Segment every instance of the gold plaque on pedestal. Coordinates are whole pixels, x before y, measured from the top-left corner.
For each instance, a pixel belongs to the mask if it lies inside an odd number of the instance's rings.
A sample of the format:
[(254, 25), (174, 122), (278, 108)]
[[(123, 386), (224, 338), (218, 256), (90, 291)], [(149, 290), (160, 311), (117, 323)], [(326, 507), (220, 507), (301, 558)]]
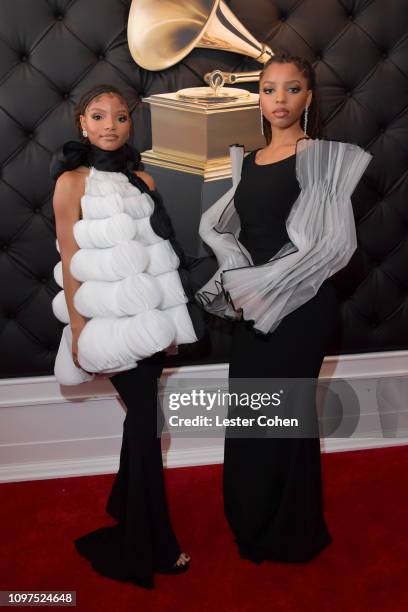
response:
[(231, 173), (229, 146), (236, 143), (244, 145), (246, 150), (250, 151), (264, 146), (265, 141), (260, 128), (259, 95), (247, 92), (237, 99), (219, 102), (196, 99), (190, 101), (179, 97), (180, 92), (153, 95), (143, 100), (150, 104), (152, 121), (152, 149), (142, 154), (142, 162), (184, 172), (201, 175), (206, 181), (229, 177)]

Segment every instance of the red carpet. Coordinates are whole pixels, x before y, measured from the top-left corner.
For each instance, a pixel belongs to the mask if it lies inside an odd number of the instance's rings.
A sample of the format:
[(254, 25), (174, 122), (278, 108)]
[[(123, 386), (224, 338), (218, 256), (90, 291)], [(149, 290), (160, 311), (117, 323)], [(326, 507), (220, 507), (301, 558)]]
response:
[(174, 524), (182, 546), (193, 556), (191, 568), (186, 574), (175, 576), (157, 576), (155, 591), (146, 591), (135, 586), (100, 577), (76, 553), (72, 542), (75, 537), (110, 522), (103, 510), (113, 476), (86, 477), (5, 484), (0, 486), (1, 498), (0, 516), (1, 526), (0, 590), (77, 590), (77, 609), (88, 612), (101, 609), (105, 612), (135, 610), (144, 612), (192, 610), (196, 612), (252, 612), (262, 608), (270, 611), (357, 612), (367, 611), (396, 612), (408, 609), (408, 532), (407, 528), (408, 490), (408, 446), (322, 455), (325, 490), (326, 517), (334, 542), (310, 564), (291, 564), (267, 563), (257, 566), (238, 557), (222, 512), (221, 485), (221, 465), (167, 470), (166, 474)]

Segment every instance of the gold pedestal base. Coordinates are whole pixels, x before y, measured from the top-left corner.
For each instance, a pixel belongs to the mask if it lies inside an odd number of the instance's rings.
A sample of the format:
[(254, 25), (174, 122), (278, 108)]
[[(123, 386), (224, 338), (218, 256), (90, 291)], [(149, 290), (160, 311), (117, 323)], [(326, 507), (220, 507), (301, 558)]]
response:
[(248, 97), (223, 103), (200, 101), (190, 101), (178, 98), (176, 93), (154, 95), (143, 100), (151, 105), (153, 149), (142, 153), (142, 162), (183, 172), (200, 175), (205, 181), (216, 180), (231, 176), (229, 149), (230, 144), (242, 144), (248, 152), (263, 147), (265, 143), (260, 127), (259, 95), (248, 93)]
[(218, 158), (214, 162), (210, 161), (206, 162), (192, 162), (191, 159), (173, 155), (166, 155), (162, 153), (156, 153), (153, 149), (142, 152), (142, 161), (151, 165), (187, 173), (200, 175), (206, 181), (231, 177), (231, 168), (230, 157)]

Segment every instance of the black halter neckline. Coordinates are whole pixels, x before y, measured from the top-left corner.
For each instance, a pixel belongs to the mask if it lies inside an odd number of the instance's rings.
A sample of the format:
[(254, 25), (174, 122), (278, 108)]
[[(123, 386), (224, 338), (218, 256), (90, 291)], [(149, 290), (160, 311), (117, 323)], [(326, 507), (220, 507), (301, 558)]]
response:
[(82, 165), (90, 167), (94, 167), (98, 170), (112, 172), (122, 172), (128, 175), (128, 171), (131, 172), (140, 168), (141, 162), (140, 152), (128, 143), (113, 151), (107, 151), (93, 144), (74, 141), (68, 141), (55, 152), (52, 159), (50, 167), (51, 176), (55, 181), (64, 171), (73, 170)]
[(134, 169), (140, 164), (140, 156), (137, 151), (126, 144), (115, 150), (111, 151), (107, 151), (91, 144), (88, 151), (87, 157), (88, 165), (96, 168), (97, 170), (111, 172), (122, 172), (128, 169)]

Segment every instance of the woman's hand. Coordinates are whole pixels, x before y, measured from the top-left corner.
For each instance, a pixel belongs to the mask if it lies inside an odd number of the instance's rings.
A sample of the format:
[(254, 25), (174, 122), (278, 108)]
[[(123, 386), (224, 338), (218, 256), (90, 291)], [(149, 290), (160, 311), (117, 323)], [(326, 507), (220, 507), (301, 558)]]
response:
[(78, 358), (78, 342), (79, 336), (86, 323), (84, 323), (79, 325), (72, 329), (72, 356), (74, 363), (75, 364), (77, 368), (79, 368), (83, 369), (79, 363)]
[(80, 364), (78, 360), (78, 342), (79, 336), (83, 329), (86, 324), (87, 320), (83, 320), (85, 321), (76, 326), (72, 331), (72, 356), (75, 366), (83, 370), (89, 374), (94, 376), (94, 378), (100, 379), (104, 379), (109, 378), (112, 374), (101, 373), (95, 372), (89, 372), (83, 368)]

